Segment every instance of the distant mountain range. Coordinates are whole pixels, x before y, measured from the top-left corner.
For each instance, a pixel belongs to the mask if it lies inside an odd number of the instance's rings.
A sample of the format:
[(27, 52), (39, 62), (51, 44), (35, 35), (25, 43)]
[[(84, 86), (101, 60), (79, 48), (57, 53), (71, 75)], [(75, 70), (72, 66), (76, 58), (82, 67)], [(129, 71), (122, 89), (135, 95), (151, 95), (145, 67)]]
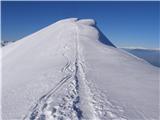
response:
[(13, 41), (1, 41), (1, 47), (3, 47), (9, 44), (15, 42)]
[(153, 65), (159, 67), (160, 67), (160, 49), (152, 49), (138, 48), (121, 48), (123, 49), (134, 55), (147, 61)]

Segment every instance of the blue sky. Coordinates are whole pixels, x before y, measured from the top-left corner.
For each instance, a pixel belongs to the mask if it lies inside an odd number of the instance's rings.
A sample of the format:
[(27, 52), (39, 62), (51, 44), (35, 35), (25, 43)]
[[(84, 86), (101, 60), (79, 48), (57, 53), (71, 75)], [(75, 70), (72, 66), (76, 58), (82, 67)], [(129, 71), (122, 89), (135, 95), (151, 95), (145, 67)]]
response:
[(158, 48), (159, 42), (158, 38), (159, 30), (158, 32), (159, 26), (159, 8), (160, 2), (140, 2), (136, 1), (132, 2), (127, 1), (121, 2), (117, 2), (113, 1), (111, 2), (107, 1), (99, 2), (94, 1), (94, 2), (64, 2), (57, 2), (53, 1), (47, 2), (35, 2), (31, 1), (26, 2), (22, 1), (20, 2), (2, 2), (2, 40), (13, 41), (18, 40), (32, 33), (61, 19), (70, 17), (87, 18), (92, 18), (96, 20), (98, 26), (101, 30), (116, 46), (121, 47), (125, 47), (130, 46), (135, 47)]

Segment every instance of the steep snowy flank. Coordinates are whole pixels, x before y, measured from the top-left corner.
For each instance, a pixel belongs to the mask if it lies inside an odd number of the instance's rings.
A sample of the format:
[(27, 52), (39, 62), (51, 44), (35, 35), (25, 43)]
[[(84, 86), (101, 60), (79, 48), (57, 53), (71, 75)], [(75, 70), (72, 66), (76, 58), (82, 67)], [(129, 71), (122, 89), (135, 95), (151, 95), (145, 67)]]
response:
[(115, 47), (102, 33), (98, 28), (94, 20), (88, 19), (79, 20), (76, 18), (72, 18), (68, 19), (62, 20), (16, 42), (2, 48), (3, 52), (3, 66), (2, 73), (3, 77), (2, 86), (2, 116), (4, 120), (22, 119), (27, 120), (152, 120), (158, 120), (158, 77), (159, 69), (150, 65), (150, 64), (141, 59), (131, 55), (124, 51)]

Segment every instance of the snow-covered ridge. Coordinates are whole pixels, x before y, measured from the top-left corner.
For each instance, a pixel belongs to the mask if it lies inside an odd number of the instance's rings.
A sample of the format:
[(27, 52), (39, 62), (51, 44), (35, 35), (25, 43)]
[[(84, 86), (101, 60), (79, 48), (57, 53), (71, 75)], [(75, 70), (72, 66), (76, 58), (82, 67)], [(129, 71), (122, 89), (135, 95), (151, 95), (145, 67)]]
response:
[[(128, 120), (141, 119), (139, 120), (153, 119), (158, 120), (158, 69), (152, 66), (146, 62), (131, 55), (115, 47), (100, 31), (95, 23), (93, 19), (79, 20), (76, 18), (72, 18), (59, 21), (39, 31), (3, 48), (2, 52), (3, 68), (2, 73), (3, 77), (2, 88), (2, 117), (6, 120), (20, 119), (31, 120)], [(106, 43), (104, 44), (100, 43), (103, 39)]]
[[(100, 41), (103, 43), (108, 45), (111, 46), (115, 47), (115, 45), (109, 41), (97, 27), (96, 24), (95, 20), (91, 19), (84, 19), (73, 18), (69, 18), (61, 20), (60, 20), (40, 30), (32, 34), (27, 36), (28, 37), (25, 37), (20, 40), (16, 41), (17, 43), (15, 44), (20, 44), (24, 41), (26, 40), (24, 39), (29, 39), (33, 37), (35, 37), (38, 35), (36, 34), (41, 34), (43, 38), (44, 35), (40, 33), (44, 33), (44, 31), (48, 32), (51, 31), (53, 32), (57, 30), (65, 27), (69, 24), (71, 25), (69, 26), (76, 26), (74, 25), (79, 24), (81, 26), (90, 26), (90, 28), (95, 30), (95, 32), (96, 30), (98, 34), (97, 39), (98, 41), (98, 37), (100, 37), (99, 40)], [(38, 37), (40, 37), (39, 35)]]
[(69, 19), (64, 19), (57, 22), (54, 24), (59, 24), (60, 23), (61, 24), (71, 22), (75, 22), (86, 25), (96, 25), (96, 24), (95, 20), (91, 19), (85, 19), (71, 18), (67, 18)]

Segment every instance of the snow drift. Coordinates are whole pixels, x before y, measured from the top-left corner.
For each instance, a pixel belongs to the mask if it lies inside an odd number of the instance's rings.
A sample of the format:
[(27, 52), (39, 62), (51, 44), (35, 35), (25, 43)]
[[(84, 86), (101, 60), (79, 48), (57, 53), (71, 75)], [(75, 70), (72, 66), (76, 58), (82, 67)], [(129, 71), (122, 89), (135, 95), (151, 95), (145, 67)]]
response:
[(3, 78), (2, 83), (2, 116), (4, 120), (22, 119), (27, 120), (78, 120), (82, 119), (93, 120), (149, 120), (153, 119), (158, 120), (158, 74), (159, 69), (153, 66), (141, 59), (131, 55), (124, 51), (115, 47), (100, 31), (96, 25), (94, 20), (90, 19), (84, 20), (79, 20), (75, 18), (68, 19), (62, 20), (45, 28), (22, 39), (6, 46), (2, 48), (3, 54), (2, 60), (3, 64), (2, 74)]

